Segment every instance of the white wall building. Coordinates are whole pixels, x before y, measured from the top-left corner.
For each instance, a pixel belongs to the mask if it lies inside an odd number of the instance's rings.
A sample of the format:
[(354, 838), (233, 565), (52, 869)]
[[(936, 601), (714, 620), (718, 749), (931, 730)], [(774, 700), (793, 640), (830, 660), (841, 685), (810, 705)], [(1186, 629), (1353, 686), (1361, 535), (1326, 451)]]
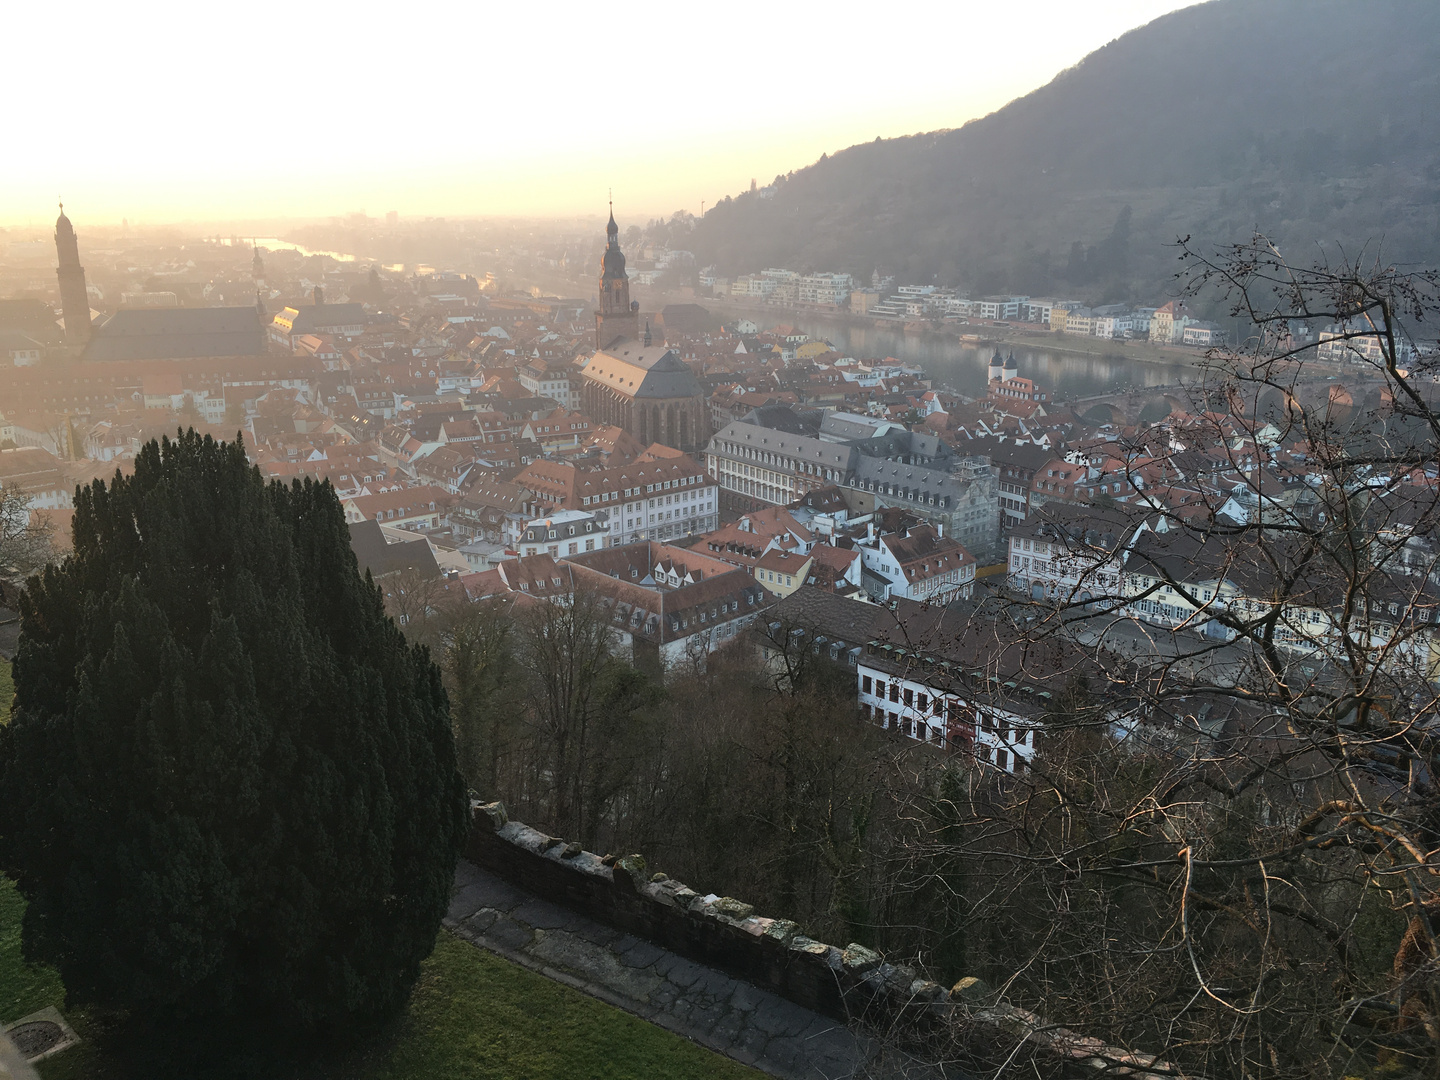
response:
[[(1042, 724), (1035, 718), (954, 689), (954, 680), (969, 678), (969, 673), (951, 674), (949, 687), (926, 677), (918, 657), (899, 657), (891, 646), (870, 642), (857, 663), (858, 697), (862, 715), (883, 727), (931, 744), (972, 751), (977, 761), (1008, 773), (1023, 772), (1033, 761)], [(1041, 712), (1049, 694), (1016, 685), (1013, 692), (1019, 697), (1028, 690)]]
[(518, 549), (522, 557), (548, 553), (552, 558), (559, 559), (584, 552), (594, 551), (606, 546), (606, 525), (593, 514), (573, 510), (559, 512), (548, 517), (530, 521), (520, 535)]

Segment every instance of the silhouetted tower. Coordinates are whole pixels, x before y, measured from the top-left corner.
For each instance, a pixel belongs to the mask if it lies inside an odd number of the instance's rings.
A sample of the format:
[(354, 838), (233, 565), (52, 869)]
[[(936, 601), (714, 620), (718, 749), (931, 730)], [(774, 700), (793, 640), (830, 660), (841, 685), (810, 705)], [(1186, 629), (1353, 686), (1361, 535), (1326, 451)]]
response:
[(603, 256), (599, 288), (599, 308), (596, 313), (596, 349), (602, 349), (619, 338), (632, 339), (638, 338), (638, 305), (631, 304), (624, 256), (618, 242), (618, 226), (614, 220), (612, 203), (607, 229), (607, 245)]
[(265, 277), (265, 267), (257, 245), (252, 241), (253, 256), (252, 261), (252, 276), (257, 292), (265, 290), (266, 286)]
[(67, 341), (75, 345), (83, 345), (89, 341), (92, 330), (84, 267), (79, 262), (77, 238), (70, 221), (63, 211), (63, 203), (61, 201), (55, 236), (58, 259), (57, 274)]

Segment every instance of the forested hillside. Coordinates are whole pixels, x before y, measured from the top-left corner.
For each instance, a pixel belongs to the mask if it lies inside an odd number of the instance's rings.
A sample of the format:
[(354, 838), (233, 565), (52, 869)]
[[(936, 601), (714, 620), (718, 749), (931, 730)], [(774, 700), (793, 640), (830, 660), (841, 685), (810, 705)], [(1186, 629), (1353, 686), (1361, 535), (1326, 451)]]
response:
[(1391, 259), (1435, 261), (1440, 250), (1440, 6), (1430, 0), (1218, 0), (1164, 16), (1099, 49), (1040, 89), (963, 128), (853, 146), (755, 191), (724, 200), (703, 217), (687, 241), (700, 261), (734, 274), (774, 266), (898, 274), (902, 281), (933, 281), (987, 291), (1059, 292), (1095, 300), (1142, 298), (1163, 287), (1174, 264), (1170, 244), (1184, 234), (1218, 242), (1244, 238), (1258, 225), (1293, 252), (1318, 241), (1355, 246), (1381, 237)]

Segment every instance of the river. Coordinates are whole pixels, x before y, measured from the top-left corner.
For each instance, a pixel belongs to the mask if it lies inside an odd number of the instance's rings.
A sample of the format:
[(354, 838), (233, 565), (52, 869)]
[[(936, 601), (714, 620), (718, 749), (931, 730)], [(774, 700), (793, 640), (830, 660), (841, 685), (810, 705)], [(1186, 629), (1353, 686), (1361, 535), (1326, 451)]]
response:
[[(763, 328), (786, 322), (814, 338), (828, 340), (840, 353), (862, 359), (891, 357), (924, 367), (934, 384), (970, 396), (983, 396), (986, 389), (988, 363), (995, 350), (958, 341), (954, 336), (912, 332), (900, 328), (855, 325), (821, 316), (770, 311), (746, 315)], [(1035, 380), (1055, 399), (1085, 396), (1137, 386), (1172, 384), (1198, 376), (1194, 364), (1158, 362), (1114, 356), (1079, 355), (1026, 346), (1013, 348), (1019, 374)]]
[[(261, 237), (252, 239), (246, 238), (239, 241), (239, 246), (246, 247), (253, 245), (264, 251), (274, 251), (285, 250), (294, 251), (306, 257), (320, 255), (329, 257), (339, 262), (356, 262), (356, 256), (349, 254), (325, 250), (312, 250), (298, 244), (272, 237)], [(220, 238), (221, 246), (231, 246), (233, 241), (229, 238)]]

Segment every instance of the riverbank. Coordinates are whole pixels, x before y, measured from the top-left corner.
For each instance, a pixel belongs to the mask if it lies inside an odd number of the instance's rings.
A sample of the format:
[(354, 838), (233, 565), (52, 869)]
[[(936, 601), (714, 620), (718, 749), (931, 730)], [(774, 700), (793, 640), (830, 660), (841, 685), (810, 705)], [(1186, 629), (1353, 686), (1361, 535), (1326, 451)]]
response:
[(723, 297), (684, 299), (664, 295), (656, 300), (694, 303), (729, 317), (747, 317), (763, 329), (780, 324), (823, 323), (854, 330), (874, 330), (969, 348), (986, 349), (1014, 347), (1123, 363), (1128, 362), (1188, 366), (1203, 358), (1204, 350), (1179, 346), (1162, 346), (1148, 342), (1090, 338), (1039, 330), (1031, 331), (1021, 326), (1004, 327), (950, 323), (924, 327), (908, 322), (859, 315), (837, 309), (784, 307), (752, 304)]

